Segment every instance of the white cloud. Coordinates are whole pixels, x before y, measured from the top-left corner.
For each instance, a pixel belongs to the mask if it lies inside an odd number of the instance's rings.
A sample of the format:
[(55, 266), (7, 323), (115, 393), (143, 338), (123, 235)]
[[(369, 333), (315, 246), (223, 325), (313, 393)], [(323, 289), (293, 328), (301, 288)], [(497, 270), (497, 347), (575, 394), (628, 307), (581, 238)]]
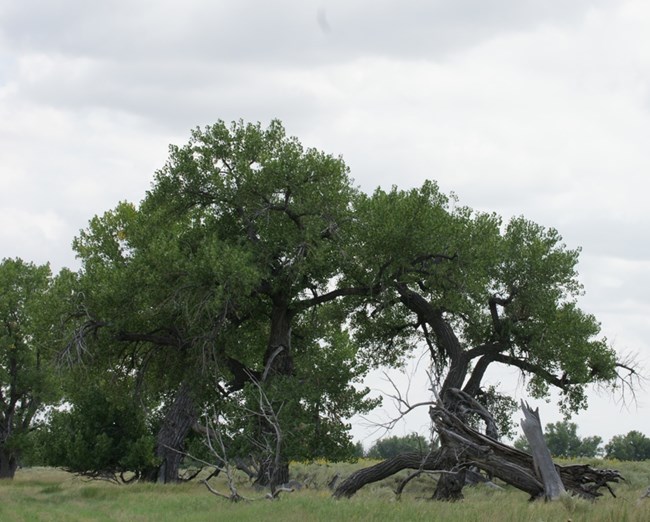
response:
[[(47, 211), (39, 213), (31, 209), (27, 210), (19, 207), (3, 206), (0, 210), (0, 221), (3, 225), (0, 229), (0, 244), (2, 248), (0, 252), (0, 258), (11, 257), (20, 257), (27, 261), (33, 261), (39, 264), (50, 262), (52, 252), (47, 249), (46, 245), (70, 241), (67, 236), (68, 228), (60, 216), (51, 211)], [(5, 252), (11, 248), (11, 252)]]

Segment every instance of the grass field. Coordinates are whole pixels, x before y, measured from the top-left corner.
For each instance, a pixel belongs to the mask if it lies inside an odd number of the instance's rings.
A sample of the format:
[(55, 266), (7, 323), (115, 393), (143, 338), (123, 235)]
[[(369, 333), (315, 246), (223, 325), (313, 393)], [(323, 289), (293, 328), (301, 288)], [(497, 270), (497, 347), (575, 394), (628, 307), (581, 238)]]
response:
[[(650, 462), (634, 463), (592, 462), (603, 467), (614, 467), (620, 470), (628, 481), (616, 487), (617, 498), (604, 497), (593, 503), (570, 497), (554, 503), (529, 502), (526, 494), (506, 487), (503, 491), (481, 486), (464, 489), (466, 500), (456, 503), (433, 502), (425, 499), (432, 493), (434, 479), (430, 477), (419, 478), (408, 485), (400, 501), (396, 501), (392, 489), (395, 485), (395, 478), (366, 487), (350, 500), (333, 500), (325, 484), (337, 472), (343, 476), (368, 462), (355, 464), (294, 464), (292, 472), (297, 479), (309, 482), (309, 487), (296, 492), (284, 494), (276, 501), (261, 500), (233, 503), (212, 495), (202, 484), (195, 482), (165, 486), (150, 484), (116, 485), (104, 482), (89, 482), (56, 469), (36, 468), (19, 470), (14, 481), (0, 481), (0, 521), (228, 521), (255, 521), (274, 520), (307, 522), (312, 521), (446, 521), (450, 522), (531, 521), (650, 522), (650, 498), (638, 500), (650, 484)], [(249, 488), (243, 477), (237, 481), (240, 493), (247, 497), (259, 499), (265, 495)], [(225, 483), (213, 480), (214, 487), (226, 493)]]

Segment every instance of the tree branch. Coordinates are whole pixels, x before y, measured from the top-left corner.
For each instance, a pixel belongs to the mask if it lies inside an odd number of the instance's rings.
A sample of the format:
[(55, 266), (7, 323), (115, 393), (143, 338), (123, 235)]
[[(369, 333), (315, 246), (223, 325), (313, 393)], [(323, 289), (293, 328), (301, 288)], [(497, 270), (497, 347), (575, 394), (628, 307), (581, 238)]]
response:
[(373, 287), (352, 287), (340, 288), (311, 298), (300, 300), (291, 307), (292, 313), (296, 313), (321, 304), (332, 301), (340, 297), (351, 296), (368, 296), (380, 292), (380, 286), (375, 286)]
[(546, 382), (563, 390), (568, 390), (574, 383), (564, 375), (560, 378), (544, 368), (529, 361), (517, 358), (509, 355), (501, 354), (497, 354), (493, 356), (493, 361), (516, 367), (522, 370), (536, 375), (543, 378)]

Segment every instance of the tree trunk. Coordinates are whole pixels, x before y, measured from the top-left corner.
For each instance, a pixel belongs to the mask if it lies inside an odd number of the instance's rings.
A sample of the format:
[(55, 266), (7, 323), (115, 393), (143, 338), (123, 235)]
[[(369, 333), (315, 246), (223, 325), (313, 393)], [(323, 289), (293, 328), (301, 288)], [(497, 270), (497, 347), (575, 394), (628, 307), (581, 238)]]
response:
[(280, 458), (280, 462), (277, 462), (273, 456), (261, 462), (258, 474), (256, 479), (254, 485), (262, 487), (269, 487), (272, 491), (277, 487), (289, 482), (289, 461)]
[(256, 456), (260, 462), (259, 472), (254, 483), (258, 486), (269, 487), (273, 493), (276, 487), (289, 482), (289, 463), (283, 454), (282, 429), (276, 416), (282, 401), (266, 396), (262, 388), (264, 384), (278, 377), (290, 377), (294, 371), (293, 356), (291, 352), (291, 321), (293, 315), (286, 300), (283, 295), (272, 297), (273, 304), (271, 314), (270, 334), (264, 358), (264, 370), (261, 377), (260, 392), (265, 395), (260, 398), (260, 419), (258, 436), (265, 449)]
[(13, 479), (18, 465), (17, 457), (14, 453), (4, 448), (0, 448), (0, 479)]
[(466, 469), (462, 469), (457, 472), (442, 473), (438, 481), (436, 489), (433, 495), (433, 500), (454, 501), (462, 500), (464, 497), (462, 491), (465, 484)]
[(172, 404), (164, 418), (157, 435), (157, 443), (156, 454), (161, 460), (157, 473), (156, 482), (161, 483), (173, 483), (178, 482), (180, 465), (183, 458), (184, 444), (185, 440), (198, 418), (188, 383), (182, 383)]
[(277, 298), (272, 305), (271, 317), (270, 334), (264, 358), (264, 363), (265, 369), (263, 374), (261, 380), (265, 381), (275, 375), (289, 376), (293, 374), (294, 367), (291, 351), (291, 325), (292, 315), (287, 304), (282, 298)]

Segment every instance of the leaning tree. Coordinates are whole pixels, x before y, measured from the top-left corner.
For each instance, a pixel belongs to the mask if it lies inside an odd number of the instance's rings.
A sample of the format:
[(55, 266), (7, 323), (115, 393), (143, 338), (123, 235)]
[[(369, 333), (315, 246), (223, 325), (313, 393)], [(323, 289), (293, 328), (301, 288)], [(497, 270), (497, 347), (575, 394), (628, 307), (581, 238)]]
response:
[[(374, 361), (392, 363), (407, 355), (417, 343), (426, 343), (430, 352), (433, 386), (440, 396), (440, 406), (473, 425), (477, 418), (485, 422), (488, 435), (497, 440), (500, 426), (488, 414), (512, 411), (513, 400), (487, 385), (485, 377), (489, 367), (498, 364), (520, 369), (532, 397), (545, 397), (551, 386), (560, 391), (560, 409), (569, 413), (586, 407), (586, 386), (593, 383), (612, 385), (634, 374), (634, 369), (624, 365), (602, 336), (597, 319), (581, 310), (576, 301), (582, 290), (576, 271), (579, 251), (565, 247), (559, 234), (518, 216), (505, 225), (497, 215), (474, 212), (441, 193), (434, 182), (426, 182), (420, 189), (377, 191), (371, 196), (360, 196), (356, 209), (358, 224), (352, 257), (358, 262), (349, 264), (342, 284), (383, 289), (356, 301), (350, 320), (358, 343), (364, 346), (366, 355)], [(336, 489), (335, 496), (349, 496), (365, 484), (380, 479), (403, 468), (423, 465), (421, 456), (411, 455), (353, 475)], [(450, 451), (448, 459), (429, 460), (438, 469), (455, 467), (455, 455)]]
[[(331, 288), (332, 279), (337, 276), (347, 236), (340, 232), (351, 223), (351, 200), (355, 194), (343, 160), (312, 149), (304, 149), (296, 139), (287, 137), (281, 124), (275, 120), (268, 128), (240, 122), (228, 126), (222, 122), (193, 132), (188, 145), (171, 148), (168, 162), (156, 175), (151, 189), (138, 207), (123, 202), (114, 210), (93, 219), (74, 243), (82, 264), (74, 340), (68, 353), (90, 353), (99, 364), (139, 368), (143, 384), (160, 391), (174, 389), (177, 394), (168, 402), (168, 422), (162, 422), (157, 452), (167, 467), (164, 480), (174, 480), (183, 439), (197, 420), (202, 404), (237, 393), (246, 401), (246, 384), (261, 384), (273, 405), (285, 412), (288, 433), (301, 433), (292, 443), (320, 447), (324, 455), (352, 447), (344, 429), (346, 416), (373, 405), (349, 382), (365, 373), (365, 366), (353, 364), (357, 352), (335, 315), (325, 305), (345, 296), (368, 293), (366, 287)], [(305, 455), (304, 449), (284, 447), (280, 470), (261, 464), (259, 483), (287, 482), (288, 458), (294, 452)], [(274, 430), (260, 421), (256, 429), (259, 440), (270, 437)]]

